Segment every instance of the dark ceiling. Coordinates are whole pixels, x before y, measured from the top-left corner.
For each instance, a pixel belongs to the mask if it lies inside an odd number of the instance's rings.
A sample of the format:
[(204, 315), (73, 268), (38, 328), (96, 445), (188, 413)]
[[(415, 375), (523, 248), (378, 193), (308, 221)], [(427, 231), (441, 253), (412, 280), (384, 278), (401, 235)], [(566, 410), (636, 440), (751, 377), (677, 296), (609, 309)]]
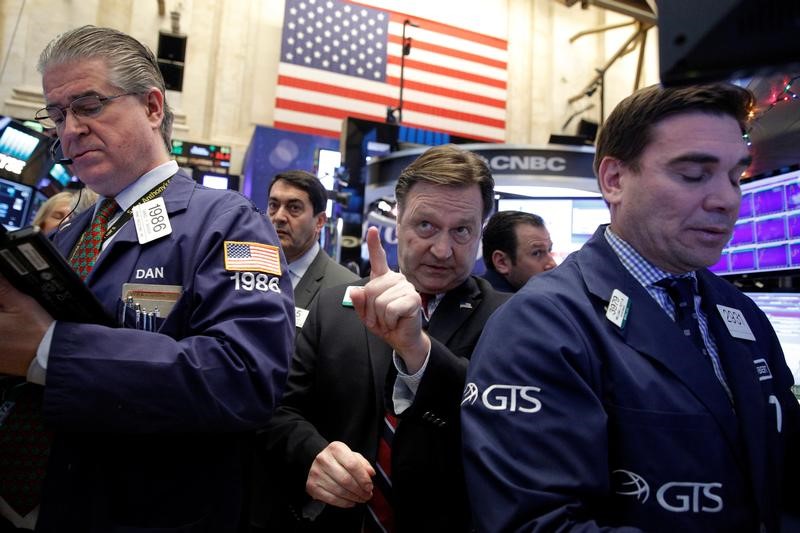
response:
[[(645, 24), (656, 22), (659, 27), (659, 46), (671, 61), (682, 53), (676, 44), (681, 39), (691, 42), (694, 37), (698, 39), (681, 59), (682, 63), (670, 63), (662, 56), (662, 77), (665, 64), (679, 72), (671, 71), (667, 82), (680, 79), (682, 74), (700, 75), (710, 79), (732, 79), (748, 87), (756, 96), (758, 109), (750, 131), (754, 160), (748, 172), (749, 176), (784, 172), (800, 168), (800, 63), (800, 55), (797, 51), (796, 37), (800, 31), (800, 2), (780, 0), (732, 0), (716, 3), (707, 1), (698, 3), (696, 9), (679, 8), (686, 3), (670, 4), (673, 0), (555, 0), (560, 3), (585, 9), (592, 7), (606, 9), (630, 16)], [(742, 83), (741, 77), (746, 74), (753, 76)], [(797, 77), (788, 92), (785, 86)], [(707, 26), (710, 20), (717, 21), (712, 27)], [(657, 15), (659, 6), (662, 10), (660, 20)]]
[[(784, 92), (787, 82), (800, 75), (800, 71), (753, 78), (747, 86), (758, 98), (758, 110), (750, 134), (753, 144), (753, 162), (747, 174), (753, 176), (766, 173), (778, 172), (782, 173), (800, 166), (800, 98), (793, 98), (793, 94), (800, 96), (800, 79), (794, 82), (789, 92)], [(780, 100), (773, 106), (779, 96), (788, 98), (788, 100)]]

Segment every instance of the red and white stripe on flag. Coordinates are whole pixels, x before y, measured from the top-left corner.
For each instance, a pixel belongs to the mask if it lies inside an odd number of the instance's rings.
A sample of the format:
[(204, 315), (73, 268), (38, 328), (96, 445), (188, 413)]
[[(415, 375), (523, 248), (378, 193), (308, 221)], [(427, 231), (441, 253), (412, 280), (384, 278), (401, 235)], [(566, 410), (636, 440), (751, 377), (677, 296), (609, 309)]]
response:
[(385, 120), (387, 106), (397, 106), (399, 94), (403, 22), (408, 19), (421, 27), (406, 27), (406, 36), (412, 38), (411, 53), (405, 57), (403, 124), (491, 142), (502, 142), (505, 138), (507, 81), (507, 41), (445, 24), (344, 0), (286, 0), (282, 43), (275, 103), (274, 127), (288, 130), (339, 138), (343, 118), (347, 116), (380, 122)]

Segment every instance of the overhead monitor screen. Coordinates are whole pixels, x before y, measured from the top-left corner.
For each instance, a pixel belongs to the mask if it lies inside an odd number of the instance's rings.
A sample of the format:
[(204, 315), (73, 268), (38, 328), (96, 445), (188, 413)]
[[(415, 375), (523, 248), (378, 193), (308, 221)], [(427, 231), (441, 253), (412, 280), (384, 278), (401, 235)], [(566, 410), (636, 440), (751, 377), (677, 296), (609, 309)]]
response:
[(581, 198), (502, 199), (498, 201), (498, 211), (516, 210), (536, 214), (542, 218), (553, 242), (553, 257), (559, 265), (568, 255), (582, 246), (596, 230), (598, 226), (610, 222), (609, 210), (602, 198)]
[[(337, 169), (341, 166), (341, 154), (339, 151), (324, 149), (319, 149), (317, 155), (317, 176), (327, 191), (335, 191), (336, 177), (335, 179)], [(332, 217), (333, 205), (332, 201), (328, 200), (326, 206), (326, 214), (329, 218)]]
[(774, 329), (779, 340), (787, 363), (794, 377), (796, 395), (800, 391), (797, 387), (800, 383), (800, 293), (788, 293), (750, 292), (745, 294), (750, 297), (767, 316)]
[(6, 229), (11, 230), (19, 229), (27, 224), (27, 215), (33, 196), (34, 189), (31, 186), (0, 178), (0, 221)]
[(12, 174), (19, 175), (21, 174), (27, 162), (39, 144), (40, 140), (37, 136), (18, 129), (10, 124), (4, 129), (0, 135), (0, 168)]
[(49, 173), (50, 177), (57, 182), (63, 187), (67, 185), (71, 178), (71, 174), (63, 165), (59, 163), (55, 163), (52, 167)]
[(790, 173), (743, 183), (741, 187), (742, 197), (738, 220), (730, 241), (723, 251), (719, 262), (710, 269), (720, 275), (731, 275), (773, 272), (784, 270), (800, 269), (800, 170)]
[(207, 174), (202, 175), (201, 183), (205, 186), (210, 188), (219, 189), (229, 189), (229, 181), (228, 176), (223, 175)]

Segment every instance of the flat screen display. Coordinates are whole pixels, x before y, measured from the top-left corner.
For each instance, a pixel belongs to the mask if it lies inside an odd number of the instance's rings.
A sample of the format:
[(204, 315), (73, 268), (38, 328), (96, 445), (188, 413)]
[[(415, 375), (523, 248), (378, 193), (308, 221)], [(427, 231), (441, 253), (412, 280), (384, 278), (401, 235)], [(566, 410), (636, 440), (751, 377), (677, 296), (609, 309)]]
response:
[[(779, 340), (788, 365), (794, 377), (795, 386), (800, 384), (800, 293), (787, 293), (747, 292), (746, 295), (752, 299), (767, 316), (775, 331)], [(796, 395), (799, 390), (795, 388)]]
[[(341, 154), (339, 151), (324, 149), (319, 149), (317, 156), (317, 177), (322, 183), (326, 190), (331, 191), (335, 190), (336, 179), (335, 178), (337, 169), (341, 166)], [(326, 214), (330, 219), (333, 215), (333, 202), (329, 199), (326, 204)]]
[(39, 209), (45, 202), (49, 197), (40, 191), (36, 190), (33, 195), (32, 200), (29, 207), (26, 225), (32, 225), (34, 219)]
[(204, 186), (215, 189), (229, 189), (229, 181), (227, 176), (223, 175), (208, 174), (204, 174), (202, 177), (201, 182)]
[(40, 140), (37, 136), (19, 129), (10, 123), (0, 134), (0, 169), (4, 170), (12, 174), (19, 175), (21, 174), (27, 162), (39, 144)]
[(57, 182), (63, 187), (67, 185), (71, 178), (71, 174), (64, 166), (59, 163), (55, 163), (50, 170), (49, 174), (52, 179)]
[(31, 186), (0, 178), (0, 221), (6, 229), (11, 230), (19, 229), (27, 224), (27, 216), (33, 197), (34, 190)]
[(566, 256), (580, 248), (596, 230), (599, 225), (610, 223), (610, 214), (603, 198), (542, 198), (526, 199), (502, 199), (498, 201), (498, 211), (516, 210), (531, 213), (542, 217), (553, 242), (553, 257), (559, 265)]
[(731, 239), (724, 249), (720, 261), (710, 269), (720, 275), (736, 275), (800, 269), (800, 170), (790, 173), (742, 183), (742, 200), (738, 219)]

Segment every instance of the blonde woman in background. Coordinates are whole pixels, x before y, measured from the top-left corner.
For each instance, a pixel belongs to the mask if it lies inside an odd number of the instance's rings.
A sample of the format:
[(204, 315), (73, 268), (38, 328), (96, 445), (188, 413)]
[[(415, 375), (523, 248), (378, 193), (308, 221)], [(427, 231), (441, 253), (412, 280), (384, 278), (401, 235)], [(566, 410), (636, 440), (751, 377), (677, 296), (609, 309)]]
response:
[(81, 192), (63, 191), (56, 194), (51, 197), (43, 203), (37, 212), (32, 224), (40, 228), (41, 231), (46, 234), (51, 232), (57, 228), (65, 218), (78, 214), (95, 203), (98, 195), (89, 189), (84, 188)]

